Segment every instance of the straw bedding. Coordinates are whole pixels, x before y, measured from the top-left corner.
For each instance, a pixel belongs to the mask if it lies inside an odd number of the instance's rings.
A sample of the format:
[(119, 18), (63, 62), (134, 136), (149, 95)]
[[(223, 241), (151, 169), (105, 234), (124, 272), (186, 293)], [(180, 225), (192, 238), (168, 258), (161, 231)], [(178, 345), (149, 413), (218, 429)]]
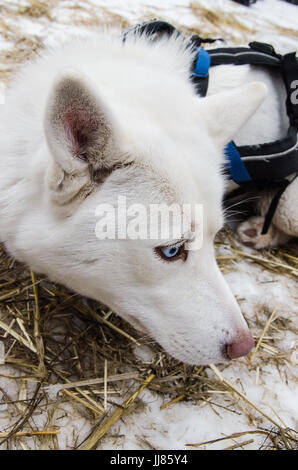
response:
[[(289, 429), (278, 418), (274, 419), (249, 400), (240, 388), (225, 379), (224, 367), (190, 367), (171, 358), (150, 338), (142, 336), (106, 307), (69, 291), (45, 278), (29, 271), (26, 267), (11, 259), (0, 246), (0, 365), (0, 412), (6, 419), (7, 426), (0, 430), (0, 444), (2, 448), (60, 449), (59, 434), (61, 430), (56, 414), (62, 409), (71, 415), (74, 410), (89, 423), (89, 431), (83, 438), (79, 433), (70, 437), (65, 447), (83, 449), (100, 448), (102, 439), (108, 436), (118, 439), (115, 425), (129, 414), (141, 412), (145, 406), (142, 400), (142, 391), (146, 388), (164, 397), (163, 409), (187, 400), (195, 404), (213, 406), (214, 412), (220, 413), (222, 407), (215, 401), (218, 395), (225, 394), (227, 406), (238, 412), (254, 413), (264, 419), (254, 430), (240, 432), (223, 438), (216, 433), (212, 442), (223, 441), (223, 448), (243, 448), (252, 442), (254, 434), (264, 434), (264, 448), (285, 449), (298, 448), (298, 436), (295, 430)], [(131, 21), (105, 8), (96, 8), (88, 1), (67, 5), (68, 12), (59, 20), (55, 14), (56, 0), (48, 2), (32, 0), (21, 4), (4, 2), (0, 7), (0, 36), (6, 47), (0, 47), (0, 80), (8, 82), (20, 64), (34, 56), (44, 45), (40, 34), (27, 32), (23, 19), (28, 18), (40, 26), (53, 22), (88, 27), (95, 27), (103, 23), (127, 26)], [(218, 234), (216, 243), (219, 266), (224, 273), (232, 272), (240, 262), (257, 265), (264, 271), (297, 281), (298, 271), (297, 245), (294, 241), (282, 249), (258, 252), (240, 247), (227, 229)], [(277, 339), (287, 330), (297, 334), (293, 321), (278, 315), (278, 305), (271, 311), (263, 311), (248, 320), (256, 338), (257, 346), (254, 353), (240, 365), (252, 371), (269, 362), (282, 370), (293, 365), (293, 350), (279, 350)], [(201, 32), (203, 23), (211, 35), (222, 36), (224, 18), (194, 2), (191, 6)], [(229, 39), (239, 40), (239, 30), (245, 39), (256, 32), (235, 19)], [(188, 448), (206, 448), (207, 442), (191, 442)], [(142, 347), (150, 349), (148, 357), (135, 353)], [(293, 36), (295, 31), (283, 29), (282, 34)], [(139, 447), (152, 448), (149, 442), (143, 442)], [(138, 20), (150, 17), (150, 12)]]

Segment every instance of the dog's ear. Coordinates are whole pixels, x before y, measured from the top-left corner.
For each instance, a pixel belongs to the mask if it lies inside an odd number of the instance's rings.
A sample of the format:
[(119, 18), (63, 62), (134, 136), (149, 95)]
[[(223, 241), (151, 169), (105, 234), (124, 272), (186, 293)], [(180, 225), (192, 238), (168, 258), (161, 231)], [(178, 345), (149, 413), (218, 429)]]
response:
[(231, 90), (219, 93), (210, 97), (204, 98), (199, 101), (200, 113), (208, 127), (210, 133), (220, 148), (223, 148), (227, 143), (231, 141), (236, 134), (246, 122), (254, 113), (266, 97), (267, 93), (267, 86), (261, 82), (253, 82)]
[(73, 74), (69, 74), (58, 79), (48, 100), (45, 118), (45, 134), (52, 158), (51, 166), (47, 176), (51, 200), (57, 205), (66, 208), (67, 204), (83, 197), (90, 193), (94, 186), (103, 179), (117, 163), (116, 138), (116, 126), (110, 112), (104, 102), (94, 92), (86, 80)]

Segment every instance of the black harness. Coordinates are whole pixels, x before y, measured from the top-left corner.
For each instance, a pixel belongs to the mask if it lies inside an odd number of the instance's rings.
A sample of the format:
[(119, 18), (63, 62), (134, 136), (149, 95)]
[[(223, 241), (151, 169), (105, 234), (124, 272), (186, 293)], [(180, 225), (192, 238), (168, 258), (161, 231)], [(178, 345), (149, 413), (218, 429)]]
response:
[[(201, 44), (212, 43), (218, 40), (209, 38), (204, 39), (196, 35), (191, 35), (189, 39), (190, 46), (198, 51), (192, 66), (192, 79), (196, 92), (202, 97), (206, 96), (208, 90), (209, 68), (214, 66), (231, 64), (236, 65), (248, 64), (267, 68), (269, 72), (275, 70), (281, 73), (287, 94), (286, 105), (286, 110), (289, 120), (289, 128), (285, 137), (276, 141), (257, 145), (236, 146), (233, 141), (228, 144), (225, 150), (227, 161), (225, 172), (228, 177), (240, 186), (226, 197), (230, 199), (253, 188), (261, 189), (277, 188), (277, 192), (272, 201), (266, 216), (262, 232), (266, 234), (270, 224), (280, 197), (286, 188), (298, 174), (298, 90), (298, 63), (295, 52), (283, 55), (276, 53), (273, 47), (269, 44), (257, 42), (251, 42), (248, 47), (223, 47), (206, 50)], [(124, 34), (123, 40), (124, 42), (128, 34), (142, 33), (157, 39), (162, 35), (182, 34), (168, 22), (153, 20), (136, 26), (127, 30)]]

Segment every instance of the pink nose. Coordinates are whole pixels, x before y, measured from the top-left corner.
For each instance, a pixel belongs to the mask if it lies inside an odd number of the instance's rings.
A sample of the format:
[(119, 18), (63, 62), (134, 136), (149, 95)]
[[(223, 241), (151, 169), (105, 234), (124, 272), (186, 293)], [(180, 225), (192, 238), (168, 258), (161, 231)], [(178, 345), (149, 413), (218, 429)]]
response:
[(236, 340), (232, 343), (227, 345), (226, 347), (226, 351), (229, 358), (232, 359), (247, 355), (251, 350), (254, 346), (254, 341), (252, 335), (247, 331), (242, 331), (238, 333)]

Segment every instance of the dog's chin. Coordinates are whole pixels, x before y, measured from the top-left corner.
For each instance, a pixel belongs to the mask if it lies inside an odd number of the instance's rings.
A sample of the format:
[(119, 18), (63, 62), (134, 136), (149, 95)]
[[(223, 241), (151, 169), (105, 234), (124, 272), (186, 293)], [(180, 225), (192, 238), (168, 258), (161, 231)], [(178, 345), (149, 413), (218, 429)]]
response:
[(223, 357), (216, 357), (213, 359), (208, 359), (200, 358), (198, 359), (186, 357), (182, 355), (181, 356), (176, 354), (175, 355), (171, 354), (175, 359), (188, 365), (193, 366), (209, 366), (213, 364), (228, 364), (230, 361), (230, 359)]
[[(195, 358), (195, 352), (193, 357), (185, 354), (185, 351), (179, 352), (166, 350), (168, 349), (160, 343), (166, 353), (173, 357), (173, 359), (177, 360), (191, 366), (207, 366), (211, 364), (228, 364), (231, 360), (228, 356), (225, 347), (222, 347), (218, 353), (214, 358)], [(144, 335), (148, 336), (158, 343), (158, 342), (147, 328), (143, 324), (143, 323), (134, 317), (130, 315), (126, 315), (122, 317), (131, 324), (136, 330)]]
[(221, 347), (217, 353), (215, 353), (213, 357), (196, 356), (195, 350), (193, 354), (185, 354), (185, 351), (167, 351), (167, 353), (177, 360), (191, 366), (209, 366), (212, 364), (227, 364), (231, 362), (231, 360), (227, 354), (226, 347)]

